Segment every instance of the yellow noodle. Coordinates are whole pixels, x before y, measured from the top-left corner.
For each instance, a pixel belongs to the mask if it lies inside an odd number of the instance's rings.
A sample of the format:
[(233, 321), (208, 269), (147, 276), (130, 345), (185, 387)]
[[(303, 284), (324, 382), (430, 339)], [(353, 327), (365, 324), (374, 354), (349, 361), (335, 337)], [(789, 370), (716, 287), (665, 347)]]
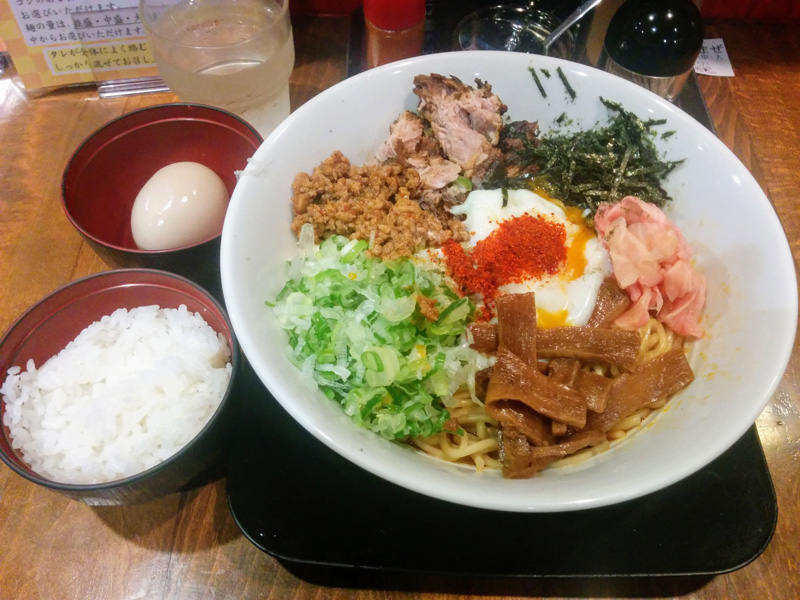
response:
[(616, 429), (608, 432), (607, 435), (607, 439), (611, 441), (617, 441), (623, 439), (627, 436), (627, 431), (623, 430)]
[(585, 449), (563, 458), (551, 464), (550, 467), (558, 468), (568, 466), (573, 466), (584, 462), (595, 455), (601, 453), (610, 447), (610, 441), (605, 441), (596, 446)]
[(457, 419), (459, 426), (464, 430), (464, 434), (460, 435), (444, 432), (425, 438), (418, 438), (411, 440), (415, 445), (424, 451), (438, 458), (451, 462), (460, 462), (469, 461), (479, 470), (486, 468), (499, 468), (501, 464), (498, 458), (497, 423), (486, 414), (484, 405), (474, 402), (467, 388), (460, 388), (447, 403), (451, 418)]

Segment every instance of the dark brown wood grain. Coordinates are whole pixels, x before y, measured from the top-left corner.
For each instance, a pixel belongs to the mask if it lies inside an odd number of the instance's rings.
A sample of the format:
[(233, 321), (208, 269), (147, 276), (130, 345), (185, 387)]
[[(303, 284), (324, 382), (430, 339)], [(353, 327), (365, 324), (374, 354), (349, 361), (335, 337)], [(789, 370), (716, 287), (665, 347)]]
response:
[[(478, 595), (487, 599), (505, 597), (583, 597), (800, 598), (800, 347), (796, 345), (786, 374), (757, 424), (777, 493), (779, 509), (777, 530), (770, 545), (756, 561), (731, 573), (713, 578), (653, 578), (646, 580), (550, 580), (516, 581), (464, 580), (406, 575), (348, 574), (305, 569), (283, 564), (263, 553), (242, 536), (227, 509), (224, 480), (140, 506), (92, 508), (27, 483), (4, 466), (0, 468), (0, 597), (7, 600), (56, 599), (124, 599), (175, 600), (200, 598), (275, 599), (327, 598), (342, 599), (411, 598), (444, 600)], [(93, 90), (68, 90), (28, 99), (7, 77), (0, 80), (0, 329), (5, 329), (26, 307), (65, 282), (107, 268), (71, 227), (60, 206), (61, 170), (84, 136), (112, 118), (140, 107), (176, 100), (171, 94), (142, 95), (123, 99), (99, 100)], [(707, 37), (723, 37), (737, 75), (732, 78), (699, 78), (719, 135), (751, 171), (776, 208), (798, 264), (800, 260), (800, 26), (721, 22), (709, 24)], [(348, 19), (306, 19), (294, 21), (297, 64), (290, 83), (294, 109), (345, 75)]]

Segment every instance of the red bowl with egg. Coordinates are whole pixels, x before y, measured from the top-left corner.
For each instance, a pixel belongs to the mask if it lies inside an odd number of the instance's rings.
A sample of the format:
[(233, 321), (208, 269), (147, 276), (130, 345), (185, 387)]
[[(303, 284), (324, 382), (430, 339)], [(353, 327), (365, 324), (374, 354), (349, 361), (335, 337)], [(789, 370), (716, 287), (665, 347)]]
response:
[(219, 288), (219, 252), (221, 232), (192, 243), (162, 250), (142, 250), (135, 243), (131, 227), (131, 212), (138, 193), (156, 172), (166, 166), (179, 162), (195, 162), (209, 168), (221, 178), (230, 196), (236, 184), (236, 172), (243, 170), (263, 139), (253, 127), (232, 113), (209, 106), (182, 103), (151, 106), (114, 119), (91, 134), (75, 151), (65, 168), (62, 181), (62, 205), (69, 220), (107, 264), (115, 268), (140, 267), (170, 271), (187, 277), (216, 292)]
[(183, 304), (189, 312), (199, 314), (212, 330), (223, 337), (230, 351), (231, 371), (226, 390), (215, 410), (202, 428), (177, 452), (146, 470), (112, 481), (89, 484), (57, 482), (37, 472), (23, 459), (23, 450), (14, 448), (13, 437), (4, 417), (8, 409), (5, 389), (0, 399), (0, 459), (13, 471), (28, 481), (91, 505), (116, 505), (140, 503), (193, 487), (219, 476), (227, 461), (227, 450), (242, 386), (242, 357), (225, 310), (209, 293), (190, 280), (172, 273), (149, 269), (121, 269), (99, 273), (72, 282), (56, 290), (33, 305), (14, 322), (0, 339), (0, 384), (5, 384), (10, 367), (18, 366), (24, 371), (29, 360), (33, 360), (37, 369), (63, 349), (86, 327), (118, 309), (157, 305), (162, 308), (177, 308)]

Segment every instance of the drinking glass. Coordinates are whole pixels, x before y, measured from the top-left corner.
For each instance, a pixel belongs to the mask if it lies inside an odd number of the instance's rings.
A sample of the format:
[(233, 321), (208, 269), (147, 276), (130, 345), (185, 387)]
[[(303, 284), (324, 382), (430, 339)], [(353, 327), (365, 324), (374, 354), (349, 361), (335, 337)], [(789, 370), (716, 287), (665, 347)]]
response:
[[(551, 12), (537, 8), (538, 3), (531, 1), (528, 5), (510, 4), (490, 5), (479, 9), (465, 16), (456, 26), (453, 38), (453, 47), (457, 50), (500, 50), (542, 54), (546, 53), (544, 43), (548, 35), (556, 29), (562, 21)], [(574, 37), (571, 31), (565, 31), (546, 52), (551, 56), (568, 59), (572, 58), (574, 47)]]
[(210, 105), (227, 110), (242, 117), (265, 137), (290, 113), (288, 80), (294, 66), (295, 55), (287, 0), (140, 0), (139, 13), (151, 41), (156, 64), (165, 83), (183, 101)]

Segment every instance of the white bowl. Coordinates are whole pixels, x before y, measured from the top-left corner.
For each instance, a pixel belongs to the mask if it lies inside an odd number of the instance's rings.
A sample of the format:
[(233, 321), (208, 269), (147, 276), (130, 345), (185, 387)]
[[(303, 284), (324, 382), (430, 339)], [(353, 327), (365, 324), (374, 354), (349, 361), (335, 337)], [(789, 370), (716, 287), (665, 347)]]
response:
[[(390, 481), (429, 496), (465, 505), (508, 511), (543, 512), (581, 509), (617, 503), (659, 490), (697, 471), (728, 449), (752, 425), (776, 389), (790, 356), (797, 324), (797, 292), (793, 260), (782, 227), (769, 202), (749, 172), (715, 136), (678, 108), (630, 82), (579, 64), (528, 54), (472, 51), (423, 56), (364, 72), (329, 89), (297, 110), (262, 145), (235, 187), (223, 232), (221, 252), (222, 284), (230, 318), (243, 350), (259, 377), (284, 408), (314, 436), (354, 463)], [(389, 126), (403, 109), (416, 109), (417, 99), (412, 92), (415, 74), (454, 75), (471, 84), (476, 77), (488, 82), (507, 105), (510, 118), (537, 120), (543, 132), (557, 126), (554, 121), (565, 112), (575, 128), (589, 128), (609, 115), (598, 96), (618, 102), (643, 119), (668, 119), (662, 131), (675, 130), (673, 137), (655, 140), (668, 158), (686, 158), (664, 186), (675, 199), (666, 211), (694, 247), (696, 266), (709, 280), (708, 300), (703, 322), (708, 334), (689, 353), (697, 379), (635, 435), (581, 465), (546, 470), (530, 480), (505, 480), (496, 472), (478, 473), (468, 467), (449, 464), (356, 427), (338, 406), (303, 378), (285, 356), (286, 337), (263, 301), (274, 298), (285, 282), (286, 261), (295, 250), (296, 239), (291, 230), (291, 184), (296, 173), (311, 170), (338, 148), (355, 164), (362, 164), (387, 136)], [(550, 70), (551, 78), (539, 76), (548, 94), (543, 99), (528, 69), (533, 66)], [(559, 66), (578, 95), (572, 102), (555, 71)]]

